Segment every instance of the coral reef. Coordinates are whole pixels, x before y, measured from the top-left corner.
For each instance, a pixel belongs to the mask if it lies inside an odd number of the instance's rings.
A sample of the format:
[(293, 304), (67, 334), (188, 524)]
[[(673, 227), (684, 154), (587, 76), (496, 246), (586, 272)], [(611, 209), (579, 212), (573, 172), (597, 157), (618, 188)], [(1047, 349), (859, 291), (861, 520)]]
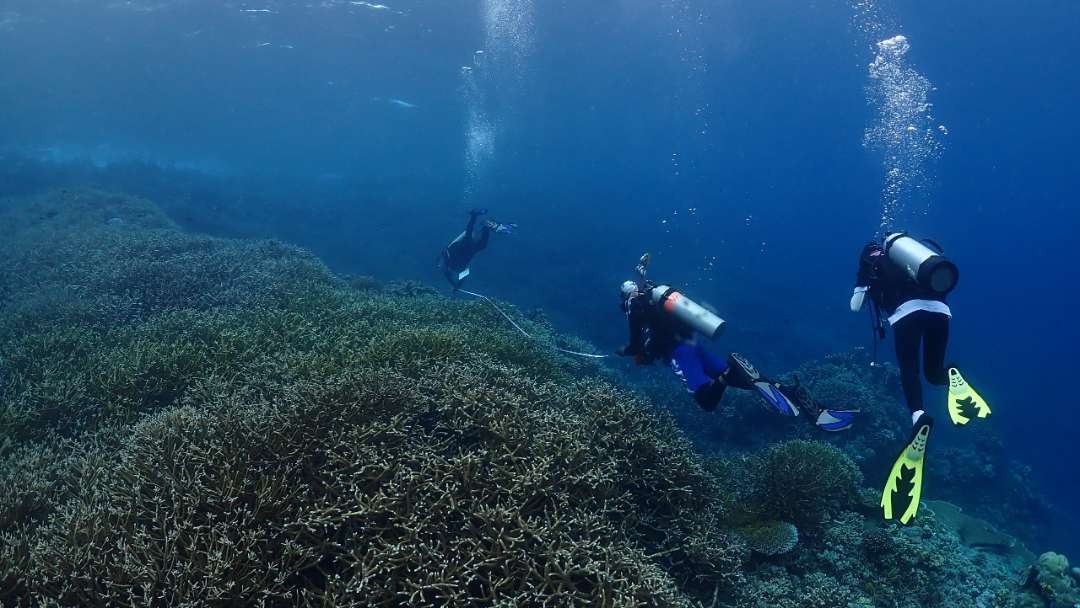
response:
[(1001, 538), (942, 506), (928, 508), (910, 529), (885, 524), (865, 513), (860, 466), (877, 460), (894, 432), (889, 372), (860, 370), (854, 358), (835, 357), (797, 372), (822, 400), (867, 408), (867, 432), (826, 442), (806, 440), (811, 428), (780, 421), (745, 396), (727, 401), (707, 428), (759, 420), (752, 437), (732, 437), (732, 451), (705, 457), (694, 450), (663, 406), (683, 411), (657, 373), (629, 391), (620, 372), (558, 353), (551, 345), (591, 351), (581, 340), (558, 335), (544, 315), (498, 304), (535, 338), (516, 333), (487, 302), (446, 299), (426, 285), (336, 277), (308, 252), (274, 241), (233, 241), (183, 233), (149, 201), (89, 190), (67, 190), (29, 200), (0, 202), (0, 283), (0, 504), (0, 605), (369, 606), (373, 605), (849, 607), (999, 607), (1062, 604), (1075, 589), (1067, 561), (1044, 557), (1030, 572), (1001, 553)]
[[(8, 275), (2, 315), (4, 434), (0, 479), (11, 491), (0, 502), (0, 602), (7, 604), (369, 605), (380, 604), (531, 605), (556, 599), (568, 605), (688, 605), (738, 583), (746, 550), (740, 538), (724, 531), (718, 486), (671, 424), (640, 400), (598, 379), (585, 362), (571, 362), (548, 347), (550, 327), (519, 319), (539, 340), (530, 341), (505, 327), (484, 303), (450, 301), (417, 284), (358, 291), (334, 277), (305, 252), (273, 243), (241, 243), (180, 234), (162, 220), (146, 227), (113, 208), (114, 195), (67, 192), (27, 205), (33, 216), (55, 224), (46, 231), (22, 216), (27, 208), (8, 207), (10, 225), (19, 225), (7, 256), (60, 293), (42, 302), (34, 285)], [(122, 310), (87, 306), (82, 316), (69, 313), (73, 288), (84, 302), (106, 302), (141, 289)], [(110, 223), (66, 217), (90, 213), (123, 219)], [(149, 203), (128, 201), (114, 204), (141, 209)]]
[(755, 553), (768, 556), (773, 556), (787, 553), (797, 546), (799, 536), (797, 528), (792, 523), (777, 521), (758, 521), (738, 528), (736, 532), (746, 543), (748, 547)]
[[(730, 391), (715, 412), (702, 412), (685, 393), (678, 390), (667, 369), (654, 368), (619, 374), (619, 381), (634, 387), (654, 402), (666, 406), (698, 450), (708, 454), (722, 447), (729, 452), (753, 452), (794, 437), (827, 441), (848, 455), (871, 481), (877, 479), (888, 470), (910, 426), (907, 411), (901, 400), (898, 373), (894, 365), (882, 364), (871, 366), (864, 352), (857, 350), (806, 363), (783, 378), (789, 382), (797, 378), (822, 406), (861, 409), (854, 432), (822, 434), (805, 421), (780, 417), (762, 407), (757, 396), (744, 391)], [(927, 492), (923, 497), (945, 500), (962, 507), (965, 512), (1034, 546), (1053, 546), (1052, 520), (1055, 513), (1032, 480), (1030, 469), (1010, 458), (992, 427), (967, 428), (934, 441), (927, 471)]]
[(357, 276), (346, 276), (342, 277), (349, 285), (349, 286), (358, 291), (364, 291), (373, 290), (377, 291), (382, 289), (383, 285), (374, 277), (367, 275), (359, 275)]
[(994, 551), (1001, 554), (1016, 556), (1021, 565), (1029, 564), (1035, 561), (1035, 556), (1015, 538), (999, 530), (985, 520), (967, 514), (961, 508), (946, 501), (929, 501), (924, 501), (924, 505), (942, 524), (955, 532), (962, 543), (968, 546)]
[(753, 490), (748, 494), (750, 509), (758, 516), (789, 521), (800, 527), (816, 526), (822, 520), (854, 505), (862, 475), (856, 465), (837, 448), (819, 441), (793, 440), (772, 447), (752, 459), (748, 468)]
[(1052, 552), (1048, 552), (1039, 556), (1035, 564), (1031, 567), (1025, 587), (1026, 593), (1025, 597), (1026, 605), (1035, 606), (1047, 606), (1054, 608), (1080, 605), (1080, 587), (1070, 570), (1068, 559), (1063, 555)]

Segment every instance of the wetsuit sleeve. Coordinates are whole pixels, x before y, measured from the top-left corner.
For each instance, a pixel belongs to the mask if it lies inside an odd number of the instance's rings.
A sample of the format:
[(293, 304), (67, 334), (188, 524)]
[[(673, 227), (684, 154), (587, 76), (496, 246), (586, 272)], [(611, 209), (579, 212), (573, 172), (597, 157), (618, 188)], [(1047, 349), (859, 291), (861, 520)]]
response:
[(633, 298), (630, 303), (630, 309), (627, 315), (628, 320), (629, 338), (629, 344), (622, 349), (622, 354), (626, 356), (635, 356), (643, 353), (645, 345), (646, 309), (639, 298)]
[(855, 281), (855, 286), (858, 287), (868, 288), (874, 279), (875, 274), (873, 264), (863, 256), (860, 259)]

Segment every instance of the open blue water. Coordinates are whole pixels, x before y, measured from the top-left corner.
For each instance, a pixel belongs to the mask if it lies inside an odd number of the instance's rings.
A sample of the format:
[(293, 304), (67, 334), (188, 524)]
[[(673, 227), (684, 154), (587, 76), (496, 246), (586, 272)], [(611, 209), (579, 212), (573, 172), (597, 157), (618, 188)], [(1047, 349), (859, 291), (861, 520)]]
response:
[[(490, 207), (495, 218), (521, 224), (519, 233), (495, 241), (473, 266), (470, 288), (547, 312), (561, 329), (614, 349), (626, 336), (615, 293), (643, 250), (654, 254), (653, 273), (716, 307), (731, 323), (725, 343), (781, 370), (830, 352), (870, 346), (868, 320), (846, 310), (858, 250), (885, 224), (937, 239), (961, 268), (950, 352), (993, 405), (1007, 448), (1033, 467), (1033, 478), (1068, 512), (1077, 501), (1078, 419), (1075, 393), (1078, 195), (1079, 191), (1080, 5), (1075, 0), (907, 2), (876, 0), (756, 1), (324, 0), (0, 0), (0, 145), (6, 165), (0, 193), (23, 193), (83, 176), (171, 200), (179, 221), (192, 228), (226, 234), (275, 236), (309, 246), (339, 271), (440, 282), (433, 263), (440, 248), (460, 230), (470, 206)], [(1056, 549), (1080, 554), (1076, 533)], [(163, 166), (166, 172), (129, 166), (130, 160)]]

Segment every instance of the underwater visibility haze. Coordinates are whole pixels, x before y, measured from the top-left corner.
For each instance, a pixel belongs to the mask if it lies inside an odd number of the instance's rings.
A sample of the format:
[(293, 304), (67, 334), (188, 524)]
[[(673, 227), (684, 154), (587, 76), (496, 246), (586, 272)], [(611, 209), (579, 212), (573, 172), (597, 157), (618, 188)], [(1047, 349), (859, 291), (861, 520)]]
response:
[[(1079, 338), (1075, 316), (1080, 140), (1080, 4), (1074, 1), (720, 0), (450, 0), (0, 0), (0, 605), (289, 605), (900, 606), (1059, 607), (1080, 605), (1080, 533), (1076, 397), (1071, 390)], [(934, 290), (883, 238), (906, 231), (958, 268), (956, 290)], [(871, 309), (896, 323), (879, 337)], [(912, 374), (921, 376), (923, 404), (912, 394)], [(897, 360), (897, 338), (916, 359)]]

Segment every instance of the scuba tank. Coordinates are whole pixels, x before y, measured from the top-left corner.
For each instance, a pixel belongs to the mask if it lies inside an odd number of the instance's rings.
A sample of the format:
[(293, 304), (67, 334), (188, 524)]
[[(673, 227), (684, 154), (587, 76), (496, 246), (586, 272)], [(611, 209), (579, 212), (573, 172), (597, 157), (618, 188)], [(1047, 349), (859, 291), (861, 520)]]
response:
[(892, 233), (885, 238), (884, 249), (889, 259), (905, 271), (917, 285), (936, 294), (945, 295), (954, 289), (959, 279), (959, 271), (955, 264), (942, 255), (941, 248), (931, 241), (924, 241), (936, 247), (937, 252), (922, 242), (911, 237), (904, 233)]
[[(643, 285), (642, 289), (648, 294), (650, 303), (671, 315), (694, 330), (714, 339), (722, 332), (726, 325), (725, 321), (714, 313), (694, 302), (675, 289), (667, 285), (656, 286), (647, 280), (647, 269), (652, 256), (647, 252), (642, 255), (636, 268), (639, 278), (638, 284)], [(622, 290), (624, 299), (628, 288), (632, 289), (636, 286), (629, 281), (623, 284)]]
[(726, 322), (721, 318), (712, 312), (691, 300), (676, 289), (666, 285), (660, 285), (653, 287), (649, 287), (648, 292), (651, 303), (661, 308), (664, 312), (673, 316), (690, 327), (712, 339), (716, 338), (725, 328)]

